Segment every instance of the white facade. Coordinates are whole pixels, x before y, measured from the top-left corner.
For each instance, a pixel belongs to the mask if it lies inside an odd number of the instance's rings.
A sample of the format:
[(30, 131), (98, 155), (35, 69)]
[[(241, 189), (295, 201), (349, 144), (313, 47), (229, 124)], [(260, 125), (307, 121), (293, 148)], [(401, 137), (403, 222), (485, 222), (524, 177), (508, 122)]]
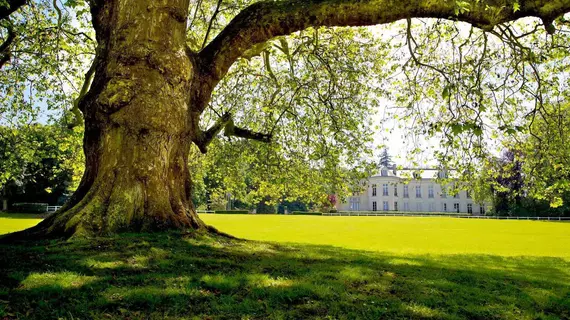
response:
[(383, 168), (380, 174), (372, 176), (361, 183), (364, 192), (354, 194), (338, 205), (338, 211), (391, 211), (414, 212), (454, 212), (478, 215), (483, 215), (485, 211), (490, 209), (488, 204), (475, 203), (467, 191), (461, 190), (455, 195), (448, 194), (436, 180), (437, 174), (441, 174), (437, 169), (424, 169), (419, 173), (413, 174), (414, 178), (408, 180), (392, 169)]

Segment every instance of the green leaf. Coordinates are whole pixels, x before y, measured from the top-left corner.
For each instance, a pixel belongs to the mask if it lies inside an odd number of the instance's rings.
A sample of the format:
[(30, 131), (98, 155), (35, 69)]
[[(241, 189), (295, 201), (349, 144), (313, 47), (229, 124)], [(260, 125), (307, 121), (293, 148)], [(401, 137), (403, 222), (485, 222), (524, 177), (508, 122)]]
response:
[(482, 136), (483, 132), (482, 128), (480, 126), (476, 126), (473, 130), (474, 134), (479, 137)]
[(464, 131), (464, 129), (463, 125), (458, 123), (455, 123), (451, 125), (451, 127), (453, 134), (457, 135), (460, 134)]
[(513, 3), (513, 12), (521, 11), (520, 10), (520, 3), (519, 5), (518, 1), (517, 1)]
[(445, 86), (442, 92), (442, 97), (445, 101), (446, 100), (449, 98), (450, 94), (450, 85), (446, 85), (448, 86)]

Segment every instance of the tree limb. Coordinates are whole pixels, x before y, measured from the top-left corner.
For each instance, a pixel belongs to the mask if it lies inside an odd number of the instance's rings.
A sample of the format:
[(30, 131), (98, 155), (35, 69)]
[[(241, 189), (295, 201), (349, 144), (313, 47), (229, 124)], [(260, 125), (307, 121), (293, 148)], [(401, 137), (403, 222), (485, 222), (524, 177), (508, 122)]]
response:
[(194, 141), (194, 142), (202, 153), (207, 153), (207, 147), (219, 133), (224, 130), (224, 136), (233, 136), (265, 142), (270, 142), (273, 134), (265, 134), (256, 132), (246, 129), (236, 127), (230, 113), (226, 113), (218, 119), (214, 125), (205, 131), (200, 131)]
[(205, 46), (208, 40), (210, 32), (212, 28), (214, 22), (218, 13), (219, 13), (221, 4), (222, 4), (222, 0), (218, 0), (217, 5), (211, 19), (210, 20), (207, 31), (202, 44), (201, 47), (202, 49)]
[(224, 113), (216, 122), (214, 125), (205, 131), (200, 131), (194, 141), (194, 142), (198, 147), (201, 152), (205, 154), (207, 151), (207, 147), (212, 141), (231, 119), (231, 113)]
[(68, 129), (72, 129), (77, 126), (83, 125), (83, 117), (79, 107), (81, 101), (87, 93), (90, 87), (96, 70), (97, 58), (95, 58), (85, 76), (85, 79), (82, 86), (78, 96), (74, 101), (71, 111), (74, 116), (74, 122), (68, 125)]
[(27, 0), (5, 0), (6, 4), (0, 4), (0, 20), (3, 20), (9, 17), (10, 15), (11, 14), (24, 5), (27, 4)]
[(0, 70), (11, 58), (10, 45), (12, 44), (16, 37), (16, 33), (14, 31), (12, 26), (11, 25), (7, 25), (6, 27), (8, 31), (8, 34), (6, 39), (0, 46)]
[(271, 142), (272, 136), (271, 134), (264, 134), (259, 132), (255, 132), (251, 130), (237, 127), (234, 124), (232, 120), (225, 126), (224, 135), (227, 136), (232, 136), (264, 142)]
[[(237, 15), (198, 55), (203, 75), (212, 77), (207, 89), (211, 90), (227, 72), (234, 61), (253, 45), (267, 41), (278, 36), (285, 35), (311, 27), (330, 26), (362, 26), (382, 24), (408, 18), (439, 18), (463, 21), (488, 30), (497, 24), (515, 20), (524, 17), (538, 17), (545, 21), (549, 21), (570, 11), (570, 1), (528, 0), (517, 0), (520, 9), (515, 11), (513, 7), (515, 0), (497, 1), (493, 0), (470, 2), (468, 10), (458, 10), (456, 0), (443, 0), (435, 2), (431, 0), (415, 0), (403, 1), (381, 0), (282, 0), (280, 1), (262, 1), (249, 6)], [(502, 5), (494, 10), (489, 9), (498, 4)]]

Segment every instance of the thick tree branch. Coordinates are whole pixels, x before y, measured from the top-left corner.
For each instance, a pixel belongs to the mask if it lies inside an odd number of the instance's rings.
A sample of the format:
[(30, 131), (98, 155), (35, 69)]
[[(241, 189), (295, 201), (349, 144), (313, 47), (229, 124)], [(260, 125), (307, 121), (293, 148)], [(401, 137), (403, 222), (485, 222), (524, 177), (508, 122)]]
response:
[(194, 142), (198, 147), (201, 152), (205, 154), (207, 151), (207, 147), (218, 134), (225, 126), (225, 125), (231, 121), (231, 114), (226, 113), (218, 119), (214, 125), (205, 131), (202, 131), (198, 133), (196, 138), (195, 138)]
[(7, 25), (8, 34), (6, 39), (0, 46), (0, 70), (9, 60), (10, 62), (11, 56), (10, 47), (16, 37), (16, 34), (13, 29), (11, 25)]
[(488, 30), (500, 23), (511, 21), (524, 17), (538, 17), (545, 21), (550, 21), (570, 11), (570, 1), (532, 0), (517, 0), (520, 9), (515, 12), (514, 7), (515, 0), (491, 0), (471, 1), (468, 10), (458, 10), (457, 0), (410, 0), (406, 1), (378, 0), (283, 0), (279, 1), (263, 1), (254, 4), (245, 9), (232, 20), (224, 30), (199, 53), (200, 66), (203, 75), (213, 77), (205, 89), (211, 91), (224, 75), (237, 58), (254, 45), (267, 41), (275, 37), (288, 34), (311, 27), (330, 26), (362, 26), (382, 24), (408, 18), (439, 18), (463, 21)]
[(271, 142), (272, 138), (272, 134), (265, 134), (257, 132), (247, 129), (239, 128), (234, 125), (233, 121), (231, 121), (225, 126), (224, 135), (227, 136), (232, 136), (264, 142)]
[(8, 17), (15, 11), (27, 3), (27, 1), (25, 0), (5, 0), (5, 4), (0, 4), (0, 20), (6, 19)]
[(208, 146), (219, 133), (224, 130), (224, 136), (233, 136), (265, 142), (271, 142), (272, 134), (264, 134), (241, 128), (235, 126), (232, 117), (231, 113), (225, 113), (222, 117), (218, 119), (214, 125), (205, 131), (201, 131), (197, 136), (194, 142), (198, 147), (201, 152), (205, 154)]

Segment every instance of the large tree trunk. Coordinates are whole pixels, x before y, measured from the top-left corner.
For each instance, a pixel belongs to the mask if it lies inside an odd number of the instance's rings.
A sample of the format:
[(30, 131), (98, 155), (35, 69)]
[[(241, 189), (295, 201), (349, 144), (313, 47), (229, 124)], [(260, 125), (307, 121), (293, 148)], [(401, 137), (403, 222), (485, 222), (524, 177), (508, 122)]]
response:
[(195, 67), (185, 45), (188, 0), (166, 0), (152, 1), (130, 0), (105, 0), (92, 8), (98, 43), (95, 77), (90, 91), (79, 104), (85, 118), (84, 150), (86, 157), (86, 170), (80, 186), (67, 206), (27, 233), (45, 236), (81, 236), (102, 235), (123, 231), (149, 231), (171, 229), (198, 229), (206, 227), (196, 214), (191, 201), (191, 179), (187, 164), (189, 149), (198, 129), (197, 125), (200, 112), (194, 112), (189, 98)]

